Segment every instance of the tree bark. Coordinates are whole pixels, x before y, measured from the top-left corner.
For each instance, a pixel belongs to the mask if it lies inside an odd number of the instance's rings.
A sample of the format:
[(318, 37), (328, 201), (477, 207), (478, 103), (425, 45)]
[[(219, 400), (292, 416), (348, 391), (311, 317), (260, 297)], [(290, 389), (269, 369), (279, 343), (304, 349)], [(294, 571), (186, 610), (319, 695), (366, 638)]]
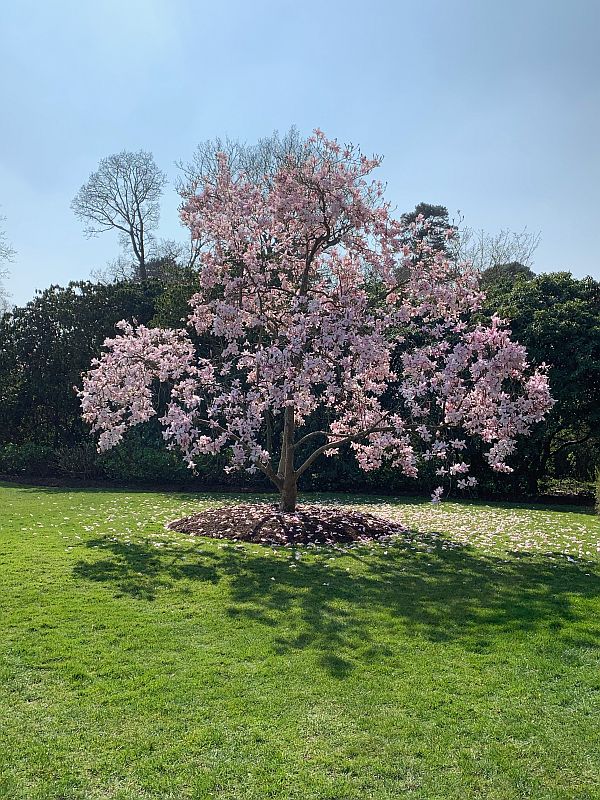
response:
[(140, 239), (139, 246), (140, 258), (139, 256), (139, 261), (140, 281), (146, 281), (148, 277), (147, 273), (146, 264), (145, 252), (144, 237), (144, 227), (142, 219), (140, 213), (140, 230), (139, 235)]
[(148, 277), (145, 262), (141, 261), (140, 260), (139, 267), (139, 277), (140, 281), (146, 281)]
[(286, 513), (292, 513), (296, 511), (297, 497), (297, 479), (294, 474), (290, 480), (285, 482), (281, 490), (280, 494), (279, 511)]
[(297, 496), (297, 485), (298, 477), (294, 469), (294, 446), (295, 418), (294, 409), (291, 405), (285, 408), (284, 424), (284, 428), (282, 436), (282, 445), (281, 454), (278, 471), (278, 476), (282, 483), (280, 493), (280, 500), (279, 507), (280, 511), (287, 513), (292, 513), (296, 510)]

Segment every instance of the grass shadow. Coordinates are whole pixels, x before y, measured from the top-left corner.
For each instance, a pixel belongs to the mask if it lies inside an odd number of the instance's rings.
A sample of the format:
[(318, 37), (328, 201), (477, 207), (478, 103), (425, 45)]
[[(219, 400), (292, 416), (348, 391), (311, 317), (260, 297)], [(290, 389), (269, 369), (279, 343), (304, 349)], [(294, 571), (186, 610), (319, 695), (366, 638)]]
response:
[(327, 551), (297, 559), (267, 557), (255, 547), (233, 545), (198, 553), (173, 542), (160, 548), (149, 542), (127, 543), (101, 537), (87, 542), (86, 546), (103, 552), (100, 558), (80, 560), (73, 568), (76, 578), (106, 585), (117, 594), (151, 602), (164, 587), (174, 587), (194, 597), (199, 584), (221, 584), (228, 615), (266, 627), (277, 654), (308, 649), (315, 651), (324, 670), (343, 679), (357, 662), (375, 664), (396, 657), (386, 638), (404, 629), (431, 642), (452, 642), (473, 653), (485, 653), (510, 640), (541, 635), (544, 642), (556, 642), (558, 647), (581, 646), (597, 648), (600, 643), (600, 629), (593, 615), (582, 615), (579, 601), (600, 597), (599, 564), (569, 560), (559, 556), (515, 555), (507, 560), (484, 555), (470, 547), (450, 542), (437, 534), (419, 535), (419, 548), (414, 537), (408, 535), (385, 550), (379, 547), (372, 553), (355, 550), (329, 561)]

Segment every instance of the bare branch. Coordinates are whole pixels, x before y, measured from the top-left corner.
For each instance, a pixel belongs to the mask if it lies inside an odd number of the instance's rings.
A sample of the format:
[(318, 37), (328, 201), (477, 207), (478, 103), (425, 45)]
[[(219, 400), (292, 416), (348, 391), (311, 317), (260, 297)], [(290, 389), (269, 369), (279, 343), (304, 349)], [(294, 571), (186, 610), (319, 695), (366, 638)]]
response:
[[(0, 228), (0, 314), (8, 310), (9, 302), (9, 295), (3, 283), (4, 279), (8, 277), (8, 270), (5, 265), (13, 260), (15, 253), (14, 249), (7, 242), (5, 233)], [(4, 221), (5, 217), (0, 217), (0, 222)]]
[(157, 227), (159, 218), (159, 200), (166, 182), (166, 176), (157, 166), (151, 153), (140, 150), (136, 152), (123, 151), (101, 160), (98, 170), (91, 174), (87, 182), (80, 189), (73, 200), (71, 206), (76, 216), (84, 222), (86, 234), (90, 236), (113, 229), (121, 232), (122, 242), (130, 246), (137, 263), (138, 277), (143, 280), (147, 277), (146, 256), (151, 239), (151, 231)]
[(493, 234), (463, 226), (459, 233), (458, 240), (458, 261), (469, 261), (477, 270), (482, 271), (510, 264), (518, 264), (530, 269), (533, 263), (533, 258), (542, 234), (528, 231), (526, 227), (521, 231), (516, 232), (505, 229)]
[(295, 472), (296, 476), (299, 477), (309, 468), (320, 455), (331, 449), (338, 449), (344, 445), (352, 442), (356, 442), (366, 438), (373, 433), (386, 432), (394, 429), (389, 426), (383, 427), (374, 427), (355, 434), (351, 434), (340, 439), (326, 443), (315, 450)]
[(301, 158), (306, 144), (297, 129), (292, 126), (287, 133), (282, 136), (276, 131), (269, 137), (262, 138), (254, 145), (249, 145), (238, 140), (224, 139), (218, 137), (213, 140), (207, 140), (199, 144), (191, 162), (178, 162), (178, 166), (182, 173), (182, 177), (178, 183), (178, 190), (185, 198), (207, 185), (215, 185), (218, 172), (217, 153), (223, 153), (227, 156), (228, 164), (234, 177), (238, 177), (242, 174), (255, 185), (267, 188), (271, 185), (273, 177), (286, 160)]

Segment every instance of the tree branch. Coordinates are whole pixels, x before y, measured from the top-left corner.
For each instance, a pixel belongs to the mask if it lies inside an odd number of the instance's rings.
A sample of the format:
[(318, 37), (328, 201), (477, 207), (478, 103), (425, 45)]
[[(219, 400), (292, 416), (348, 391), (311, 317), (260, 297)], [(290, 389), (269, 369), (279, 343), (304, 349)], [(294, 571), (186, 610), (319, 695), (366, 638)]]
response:
[(315, 450), (296, 471), (296, 476), (299, 477), (310, 467), (319, 456), (328, 450), (333, 449), (338, 449), (345, 444), (363, 439), (374, 433), (383, 432), (388, 432), (394, 429), (390, 426), (384, 427), (375, 427), (356, 434), (351, 434), (335, 441), (326, 443)]

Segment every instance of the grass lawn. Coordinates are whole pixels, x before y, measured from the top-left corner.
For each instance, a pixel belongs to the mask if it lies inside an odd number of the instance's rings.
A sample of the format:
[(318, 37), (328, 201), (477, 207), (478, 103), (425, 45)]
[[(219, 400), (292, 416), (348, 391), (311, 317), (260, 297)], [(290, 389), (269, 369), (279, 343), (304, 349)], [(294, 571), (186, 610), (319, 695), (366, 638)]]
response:
[(414, 533), (391, 545), (349, 550), (282, 550), (195, 538), (164, 530), (164, 522), (210, 504), (233, 501), (231, 497), (1, 486), (0, 500), (0, 797), (12, 800), (185, 800), (189, 798), (329, 800), (419, 798), (580, 800), (600, 797), (600, 520), (578, 510), (450, 503), (437, 507), (422, 501), (352, 498), (352, 505), (403, 520)]

